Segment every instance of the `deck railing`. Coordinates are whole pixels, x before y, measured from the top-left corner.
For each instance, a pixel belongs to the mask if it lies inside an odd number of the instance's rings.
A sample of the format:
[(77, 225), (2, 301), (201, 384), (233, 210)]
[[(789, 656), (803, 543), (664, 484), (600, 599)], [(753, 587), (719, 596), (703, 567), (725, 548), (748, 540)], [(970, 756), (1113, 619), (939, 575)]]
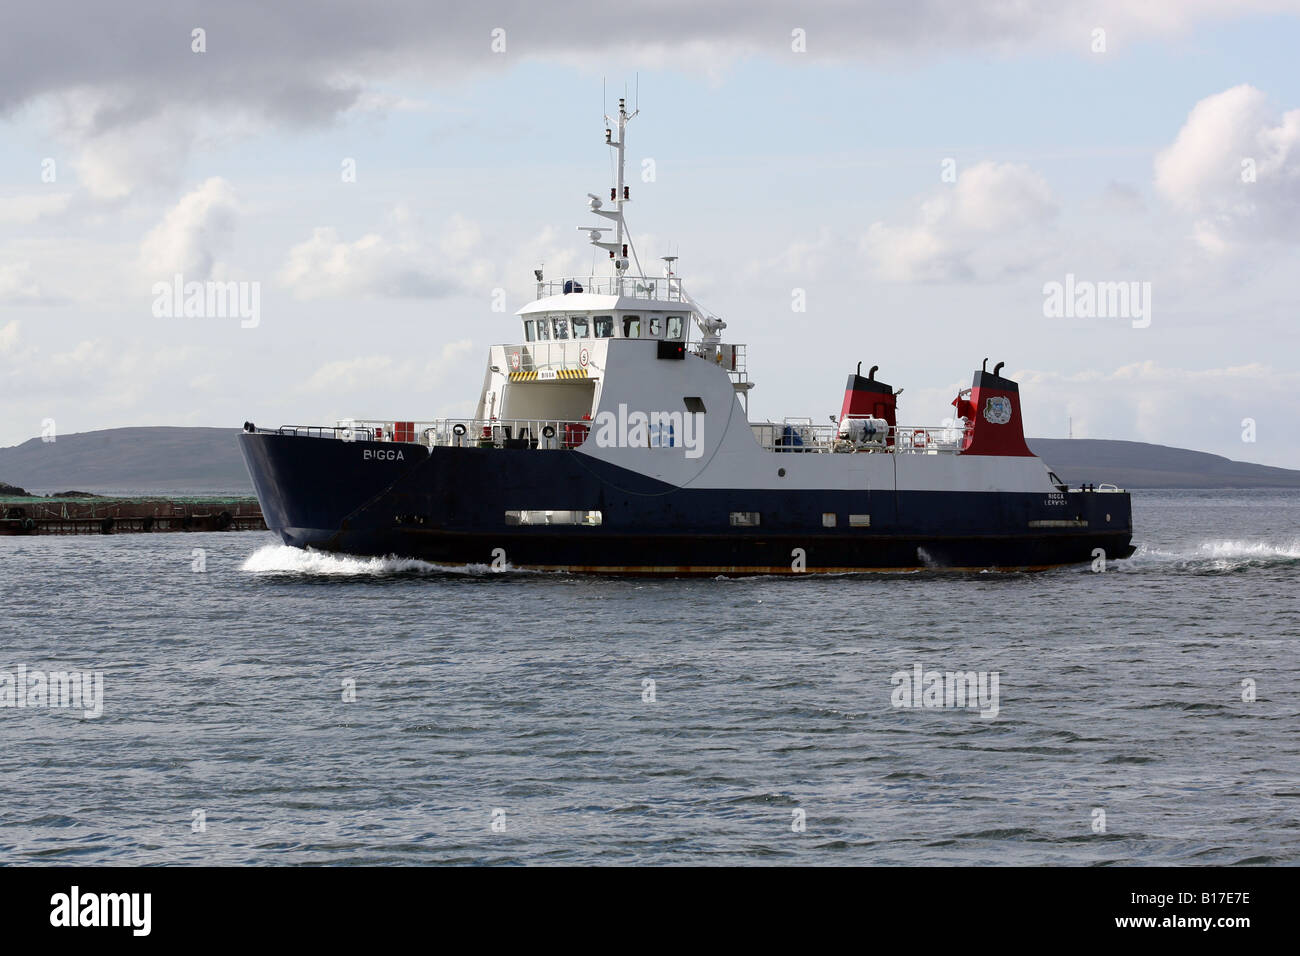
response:
[(681, 277), (607, 276), (573, 276), (537, 282), (537, 295), (539, 299), (549, 296), (583, 292), (658, 301), (688, 302), (689, 298), (684, 294)]
[(604, 339), (577, 338), (573, 339), (529, 342), (522, 345), (503, 345), (506, 365), (503, 371), (516, 372), (551, 371), (583, 369), (592, 374), (599, 370), (592, 365), (593, 353), (593, 343), (608, 340)]
[(576, 447), (586, 440), (591, 424), (590, 420), (535, 419), (482, 420), (466, 419), (444, 419), (426, 425), (417, 432), (419, 440), (430, 447), (474, 447), (563, 449)]
[[(467, 447), (568, 449), (583, 444), (593, 424), (591, 420), (537, 419), (439, 419), (424, 421), (344, 420), (333, 426), (282, 426), (278, 433), (353, 441), (413, 443), (434, 447)], [(809, 419), (790, 418), (780, 422), (750, 422), (751, 431), (762, 450), (781, 453), (960, 454), (965, 434), (965, 424), (948, 422), (938, 425), (898, 425), (872, 441), (855, 442), (841, 438), (837, 424), (815, 424)]]
[[(502, 344), (505, 360), (504, 372), (542, 372), (583, 369), (589, 375), (595, 376), (604, 369), (593, 363), (595, 352), (594, 343), (610, 341), (614, 339), (585, 337), (559, 340), (536, 341), (520, 344)], [(689, 356), (701, 358), (721, 366), (734, 376), (739, 375), (743, 380), (747, 373), (747, 358), (746, 345), (742, 343), (719, 343), (706, 345), (700, 342), (687, 339), (667, 340), (681, 342)]]
[(276, 430), (278, 434), (352, 441), (414, 443), (434, 447), (572, 448), (583, 442), (592, 423), (588, 420), (540, 419), (441, 419), (425, 421), (375, 420), (342, 420), (334, 426), (285, 425)]
[(840, 438), (838, 424), (813, 424), (810, 419), (787, 419), (781, 422), (750, 422), (755, 438), (764, 450), (785, 453), (855, 453), (955, 454), (960, 452), (964, 441), (965, 427), (960, 423), (946, 423), (939, 425), (900, 425), (888, 429), (886, 435), (873, 442), (854, 443)]

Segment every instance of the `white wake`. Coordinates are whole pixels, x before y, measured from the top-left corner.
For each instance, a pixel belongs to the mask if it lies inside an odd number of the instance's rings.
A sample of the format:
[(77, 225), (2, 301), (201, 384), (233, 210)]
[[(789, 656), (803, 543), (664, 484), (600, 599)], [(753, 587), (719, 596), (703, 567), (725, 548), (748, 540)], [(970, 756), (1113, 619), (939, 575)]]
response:
[(394, 556), (376, 557), (364, 557), (301, 549), (283, 545), (265, 545), (254, 552), (241, 564), (241, 570), (259, 574), (293, 574), (309, 576), (332, 576), (345, 577), (378, 576), (400, 574), (484, 574), (497, 573), (487, 564), (463, 566), (443, 566), (415, 559)]
[(1249, 567), (1282, 566), (1300, 561), (1300, 539), (1285, 543), (1242, 540), (1205, 541), (1190, 549), (1168, 550), (1141, 545), (1125, 563), (1134, 569), (1153, 566), (1161, 566), (1192, 571), (1233, 571)]

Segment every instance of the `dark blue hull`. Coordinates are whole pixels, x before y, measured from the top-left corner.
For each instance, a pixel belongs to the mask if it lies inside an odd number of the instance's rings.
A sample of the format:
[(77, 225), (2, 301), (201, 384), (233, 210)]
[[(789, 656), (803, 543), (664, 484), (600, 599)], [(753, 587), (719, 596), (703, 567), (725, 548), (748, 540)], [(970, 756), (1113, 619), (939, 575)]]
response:
[[(1132, 554), (1130, 500), (1126, 493), (1071, 492), (1050, 504), (1042, 494), (808, 490), (682, 489), (597, 460), (576, 451), (426, 447), (416, 444), (357, 442), (271, 433), (244, 433), (239, 440), (268, 526), (289, 545), (362, 555), (398, 555), (447, 565), (491, 564), (600, 573), (650, 574), (801, 573), (934, 569), (1034, 570), (1093, 561), (1098, 548), (1111, 560)], [(508, 523), (507, 511), (540, 510), (600, 512), (600, 525), (522, 525)], [(734, 512), (761, 514), (759, 526), (732, 526)], [(869, 526), (850, 526), (850, 515), (869, 516)], [(823, 526), (826, 514), (836, 515), (835, 527)]]

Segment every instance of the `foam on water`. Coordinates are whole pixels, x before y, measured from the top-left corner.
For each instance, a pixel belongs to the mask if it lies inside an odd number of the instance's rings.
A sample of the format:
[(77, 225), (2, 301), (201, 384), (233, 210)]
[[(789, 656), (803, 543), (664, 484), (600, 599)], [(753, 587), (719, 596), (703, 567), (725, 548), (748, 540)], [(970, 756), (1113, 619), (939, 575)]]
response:
[(1156, 567), (1197, 572), (1214, 572), (1233, 571), (1244, 568), (1287, 565), (1300, 561), (1300, 539), (1287, 543), (1226, 539), (1202, 542), (1193, 548), (1172, 550), (1140, 545), (1134, 555), (1125, 562), (1129, 570), (1143, 570)]
[(254, 573), (336, 577), (378, 576), (400, 574), (479, 574), (496, 573), (487, 565), (482, 564), (457, 567), (439, 565), (419, 560), (392, 555), (381, 557), (363, 557), (301, 549), (284, 545), (267, 545), (256, 550), (241, 564), (241, 570)]
[[(470, 575), (540, 573), (513, 568), (495, 569), (485, 564), (462, 566), (442, 565), (399, 556), (367, 557), (300, 549), (284, 545), (265, 545), (244, 559), (240, 570), (257, 574), (274, 574), (329, 577), (367, 577), (406, 574), (449, 575)], [(1255, 567), (1281, 566), (1300, 562), (1300, 539), (1285, 543), (1227, 539), (1203, 542), (1190, 549), (1171, 550), (1140, 544), (1135, 554), (1114, 567), (1131, 572), (1170, 570), (1198, 573), (1220, 573)], [(717, 579), (728, 579), (728, 575), (719, 575)]]

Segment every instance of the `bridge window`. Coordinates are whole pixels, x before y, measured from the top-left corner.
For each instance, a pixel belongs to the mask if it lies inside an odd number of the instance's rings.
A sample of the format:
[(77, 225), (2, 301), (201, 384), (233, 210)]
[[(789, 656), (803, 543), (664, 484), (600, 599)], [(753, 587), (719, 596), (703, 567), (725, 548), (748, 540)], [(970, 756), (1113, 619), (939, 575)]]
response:
[(539, 318), (536, 322), (537, 340), (549, 340), (549, 321), (545, 318)]
[(740, 527), (756, 527), (760, 525), (761, 519), (760, 513), (754, 512), (730, 512), (730, 525)]
[(623, 338), (640, 338), (641, 320), (639, 316), (635, 315), (625, 315), (623, 318)]
[(534, 320), (524, 320), (524, 328), (526, 341), (531, 342), (535, 340)]
[(569, 333), (568, 318), (558, 317), (553, 319), (554, 329), (554, 339), (559, 340), (569, 339)]
[(571, 319), (573, 334), (573, 338), (588, 338), (590, 333), (590, 319), (585, 316), (573, 316)]
[(648, 323), (648, 333), (650, 337), (659, 338), (662, 330), (662, 319), (659, 315), (649, 316)]
[(612, 337), (614, 333), (614, 321), (613, 316), (605, 315), (598, 315), (593, 318), (595, 338), (605, 338)]
[(683, 321), (681, 316), (667, 316), (667, 332), (666, 337), (671, 340), (677, 340), (682, 338)]

